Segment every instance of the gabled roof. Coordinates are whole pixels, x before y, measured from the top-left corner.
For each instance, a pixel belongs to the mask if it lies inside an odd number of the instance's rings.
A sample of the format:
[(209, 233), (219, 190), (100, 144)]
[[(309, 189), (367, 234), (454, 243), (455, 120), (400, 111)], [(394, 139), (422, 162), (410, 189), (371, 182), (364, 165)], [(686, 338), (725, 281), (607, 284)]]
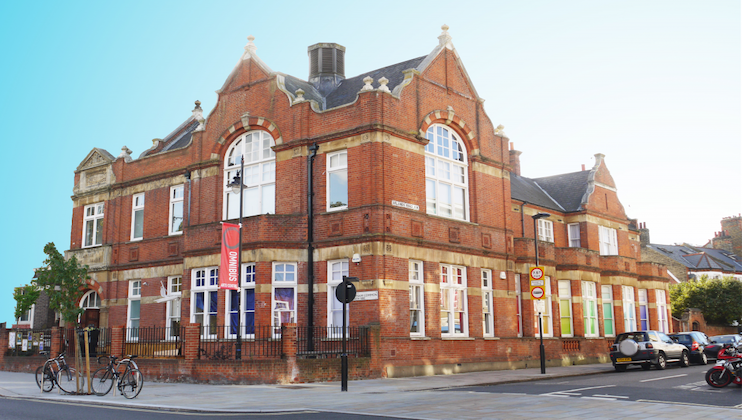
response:
[[(160, 141), (140, 154), (139, 158), (140, 158), (162, 152), (179, 149), (187, 146), (191, 140), (193, 131), (199, 126), (199, 123), (194, 116), (191, 116), (177, 127), (177, 128)], [(164, 147), (160, 148), (160, 144), (164, 144)]]
[(692, 270), (713, 270), (727, 272), (742, 273), (742, 261), (735, 255), (722, 250), (710, 248), (698, 247), (686, 244), (682, 245), (672, 245), (648, 244), (648, 247), (674, 260)]
[(511, 174), (510, 178), (511, 190), (511, 197), (514, 199), (542, 207), (562, 212), (566, 210), (532, 179)]
[(565, 211), (570, 212), (582, 210), (582, 206), (591, 180), (592, 171), (581, 171), (577, 172), (533, 179), (533, 181), (546, 191), (551, 197), (561, 205)]

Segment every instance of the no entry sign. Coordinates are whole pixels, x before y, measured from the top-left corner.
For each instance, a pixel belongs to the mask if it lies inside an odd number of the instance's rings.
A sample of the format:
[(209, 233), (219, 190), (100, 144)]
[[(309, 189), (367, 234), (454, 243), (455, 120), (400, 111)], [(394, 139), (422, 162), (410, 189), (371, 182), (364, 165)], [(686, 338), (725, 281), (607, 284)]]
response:
[(529, 274), (530, 292), (532, 300), (540, 300), (544, 299), (545, 295), (545, 284), (546, 278), (544, 274), (544, 266), (534, 266), (529, 270)]

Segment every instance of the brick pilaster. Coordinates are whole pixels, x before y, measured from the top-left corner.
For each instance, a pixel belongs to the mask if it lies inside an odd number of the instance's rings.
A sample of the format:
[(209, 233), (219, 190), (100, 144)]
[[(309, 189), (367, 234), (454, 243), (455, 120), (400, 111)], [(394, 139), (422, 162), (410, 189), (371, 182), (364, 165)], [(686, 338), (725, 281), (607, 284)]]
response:
[(61, 353), (63, 349), (63, 336), (64, 330), (58, 327), (52, 327), (51, 332), (51, 342), (49, 352), (49, 357), (55, 357)]
[(1, 324), (0, 325), (0, 367), (4, 367), (4, 360), (6, 352), (8, 348), (9, 342), (9, 329), (5, 328), (5, 323)]
[(192, 324), (190, 323), (185, 325), (185, 335), (183, 345), (183, 355), (185, 356), (185, 360), (191, 361), (199, 358), (200, 336), (201, 328), (201, 324)]
[(282, 357), (288, 359), (295, 359), (297, 352), (297, 323), (288, 323), (282, 325), (282, 331), (281, 335), (282, 345)]
[(111, 355), (120, 357), (124, 357), (125, 347), (125, 327), (111, 327)]

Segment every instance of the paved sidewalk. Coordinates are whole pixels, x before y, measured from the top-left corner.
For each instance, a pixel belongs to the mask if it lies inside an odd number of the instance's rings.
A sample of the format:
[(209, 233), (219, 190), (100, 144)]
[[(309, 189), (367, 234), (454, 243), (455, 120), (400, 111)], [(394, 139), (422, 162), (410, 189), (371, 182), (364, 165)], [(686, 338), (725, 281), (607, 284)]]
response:
[(589, 365), (547, 368), (547, 373), (543, 376), (538, 369), (524, 369), (409, 378), (350, 381), (347, 393), (340, 393), (340, 382), (284, 385), (214, 385), (146, 382), (141, 394), (135, 400), (128, 400), (112, 392), (104, 397), (59, 394), (56, 389), (49, 393), (42, 393), (36, 385), (32, 374), (0, 371), (0, 396), (19, 398), (38, 398), (48, 400), (161, 409), (248, 413), (314, 410), (420, 419), (474, 419), (547, 417), (552, 418), (648, 418), (697, 419), (701, 411), (705, 418), (742, 418), (742, 410), (707, 407), (689, 410), (685, 405), (620, 401), (599, 401), (586, 399), (465, 392), (441, 392), (437, 390), (468, 385), (498, 384), (605, 373), (613, 371), (611, 364)]

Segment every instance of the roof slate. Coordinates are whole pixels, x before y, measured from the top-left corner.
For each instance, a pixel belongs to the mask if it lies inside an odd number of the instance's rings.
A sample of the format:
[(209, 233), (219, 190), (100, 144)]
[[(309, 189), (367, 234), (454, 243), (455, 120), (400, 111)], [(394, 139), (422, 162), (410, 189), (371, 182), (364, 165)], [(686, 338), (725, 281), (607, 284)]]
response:
[(587, 190), (591, 171), (581, 171), (577, 172), (532, 179), (534, 181), (568, 212), (578, 211), (582, 210), (581, 204)]
[(511, 193), (511, 198), (522, 201), (542, 207), (558, 211), (565, 211), (560, 204), (556, 201), (532, 179), (512, 174), (510, 175)]
[(722, 250), (710, 248), (699, 247), (688, 245), (673, 245), (649, 244), (648, 247), (692, 269), (718, 270), (728, 272), (742, 273), (742, 261), (735, 255)]

